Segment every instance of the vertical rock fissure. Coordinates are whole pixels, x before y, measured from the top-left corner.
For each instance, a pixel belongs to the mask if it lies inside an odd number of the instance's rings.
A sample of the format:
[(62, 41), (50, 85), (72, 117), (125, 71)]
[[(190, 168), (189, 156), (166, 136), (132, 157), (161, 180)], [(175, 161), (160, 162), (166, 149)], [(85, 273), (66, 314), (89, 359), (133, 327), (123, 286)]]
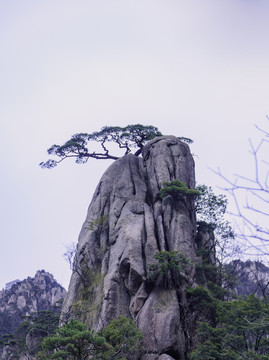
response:
[(168, 146), (168, 149), (170, 153), (169, 156), (170, 154), (171, 163), (172, 161), (172, 166), (168, 167), (168, 168), (170, 175), (170, 181), (172, 181), (176, 179), (175, 168), (176, 170), (176, 165), (174, 157), (172, 150), (172, 148), (170, 148), (174, 145), (170, 145), (172, 146)]
[(147, 263), (146, 259), (145, 248), (147, 240), (146, 228), (145, 223), (145, 217), (143, 217), (143, 228), (142, 243), (141, 241), (142, 246), (141, 251), (142, 249), (142, 254), (143, 266), (144, 270), (145, 278), (147, 277), (147, 272), (148, 272), (146, 263)]
[[(195, 260), (194, 236), (196, 227), (193, 203), (187, 199), (175, 200), (171, 196), (161, 200), (159, 192), (164, 182), (175, 180), (183, 181), (190, 187), (195, 184), (194, 173), (194, 164), (187, 145), (174, 136), (165, 136), (154, 139), (144, 146), (141, 159), (129, 153), (113, 163), (104, 174), (99, 184), (89, 207), (85, 223), (108, 215), (107, 223), (102, 225), (98, 234), (82, 230), (79, 237), (78, 250), (82, 260), (87, 253), (89, 258), (87, 262), (90, 271), (94, 271), (100, 262), (102, 266), (100, 276), (94, 280), (99, 281), (96, 295), (100, 296), (101, 302), (98, 306), (91, 325), (94, 330), (105, 325), (111, 320), (121, 314), (134, 319), (144, 335), (144, 344), (145, 354), (143, 360), (150, 360), (146, 354), (156, 354), (155, 360), (166, 354), (166, 359), (187, 360), (187, 352), (190, 344), (187, 319), (186, 287), (193, 282), (194, 271), (188, 271), (189, 280), (169, 279), (174, 286), (168, 289), (164, 288), (159, 281), (149, 283), (147, 279), (149, 265), (156, 263), (155, 255), (160, 251), (179, 251), (192, 261)], [(67, 296), (63, 306), (63, 313), (72, 313), (72, 306), (80, 300), (77, 291), (81, 286), (81, 279), (73, 273), (71, 279)], [(77, 314), (72, 315), (80, 319)]]
[[(181, 291), (177, 290), (177, 296), (180, 312), (180, 320), (186, 343), (185, 344), (185, 349), (184, 354), (185, 352), (185, 356), (187, 359), (187, 354), (190, 349), (191, 346), (189, 336), (187, 320), (188, 309), (188, 305), (186, 299), (182, 299), (182, 295), (183, 291), (179, 292)], [(186, 287), (185, 286), (184, 292), (186, 291)]]
[(127, 201), (123, 201), (123, 202), (120, 206), (118, 210), (117, 208), (117, 216), (114, 218), (116, 218), (114, 224), (113, 223), (113, 228), (116, 228), (118, 224), (118, 222), (121, 216), (121, 214), (125, 205), (126, 205)]

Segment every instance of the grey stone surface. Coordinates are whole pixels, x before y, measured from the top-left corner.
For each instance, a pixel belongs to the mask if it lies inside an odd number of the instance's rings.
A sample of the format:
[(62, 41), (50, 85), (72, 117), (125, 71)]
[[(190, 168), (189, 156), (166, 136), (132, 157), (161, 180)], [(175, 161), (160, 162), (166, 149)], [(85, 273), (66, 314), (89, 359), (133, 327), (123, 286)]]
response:
[(249, 261), (251, 260), (244, 261), (238, 260), (234, 260), (226, 265), (226, 270), (232, 274), (235, 274), (238, 279), (234, 286), (235, 295), (240, 296), (247, 296), (253, 294), (259, 297), (264, 298), (269, 296), (269, 267), (258, 261)]
[(47, 332), (41, 329), (35, 328), (37, 329), (31, 329), (28, 333), (26, 337), (26, 344), (28, 351), (28, 357), (31, 358), (31, 356), (34, 360), (36, 357), (34, 356), (37, 352), (41, 345), (44, 338), (48, 335)]
[[(29, 277), (27, 279), (20, 281), (16, 281), (12, 286), (8, 286), (6, 290), (0, 291), (0, 336), (6, 334), (14, 334), (16, 330), (24, 320), (24, 316), (28, 316), (34, 313), (45, 310), (50, 310), (54, 311), (53, 307), (58, 301), (62, 301), (66, 295), (66, 291), (61, 285), (57, 283), (53, 276), (49, 273), (43, 270), (37, 272), (33, 278)], [(22, 351), (17, 348), (16, 345), (10, 346), (6, 346), (0, 349), (0, 359), (5, 360), (17, 359), (22, 360), (33, 360), (36, 358), (32, 354), (45, 336), (48, 334), (44, 331), (35, 329), (30, 331), (27, 336), (26, 341), (29, 352)]]
[[(193, 200), (185, 197), (180, 201), (176, 201), (170, 195), (161, 200), (159, 193), (164, 181), (181, 180), (191, 188), (195, 187), (194, 163), (187, 144), (172, 136), (166, 136), (153, 139), (144, 147), (142, 158), (129, 154), (114, 162), (103, 175), (95, 192), (79, 237), (75, 262), (67, 296), (63, 306), (62, 321), (72, 316), (87, 322), (90, 327), (97, 329), (105, 325), (112, 319), (122, 314), (135, 320), (145, 336), (145, 348), (148, 353), (163, 354), (161, 360), (170, 358), (169, 354), (174, 354), (176, 358), (184, 359), (187, 343), (185, 326), (182, 322), (181, 312), (186, 308), (185, 292), (186, 286), (193, 284), (195, 272), (193, 263), (189, 266), (187, 275), (179, 291), (154, 286), (147, 281), (148, 267), (155, 262), (155, 254), (161, 250), (180, 250), (193, 262), (195, 258), (195, 246), (196, 224)], [(97, 226), (93, 228), (88, 226), (94, 222)]]
[(171, 360), (174, 358), (170, 356), (171, 355), (165, 354), (161, 354), (163, 355), (158, 356), (157, 360)]
[[(58, 300), (63, 300), (66, 294), (66, 290), (60, 285), (59, 285), (51, 274), (42, 270), (38, 270), (33, 278), (29, 277), (25, 280), (19, 281), (8, 290), (4, 290), (0, 291), (0, 314), (6, 313), (16, 318), (16, 314), (19, 313), (21, 317), (38, 311), (50, 309)], [(0, 330), (0, 336), (1, 334), (1, 328)]]
[(180, 356), (180, 358), (184, 359), (184, 352), (186, 351), (185, 344), (185, 339), (180, 318), (180, 308), (177, 297), (176, 290), (172, 289), (162, 289), (155, 287), (150, 293), (148, 298), (137, 317), (137, 324), (144, 334), (144, 345), (148, 352), (154, 352), (161, 353), (167, 351), (172, 351)]

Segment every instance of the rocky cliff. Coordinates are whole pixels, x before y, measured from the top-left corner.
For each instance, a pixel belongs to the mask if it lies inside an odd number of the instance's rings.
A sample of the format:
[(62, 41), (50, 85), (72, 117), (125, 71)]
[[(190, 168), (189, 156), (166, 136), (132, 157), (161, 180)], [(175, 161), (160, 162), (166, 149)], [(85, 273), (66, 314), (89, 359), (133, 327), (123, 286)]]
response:
[[(129, 154), (114, 162), (103, 175), (94, 194), (84, 223), (79, 238), (73, 272), (67, 296), (63, 305), (62, 322), (73, 316), (86, 323), (93, 329), (99, 329), (115, 318), (122, 314), (133, 319), (144, 334), (145, 359), (187, 359), (187, 352), (191, 345), (191, 322), (186, 315), (188, 311), (186, 296), (186, 287), (195, 284), (196, 240), (196, 222), (193, 199), (184, 195), (177, 199), (169, 194), (161, 198), (159, 193), (164, 183), (179, 180), (185, 183), (190, 190), (195, 187), (194, 162), (186, 143), (173, 136), (162, 136), (154, 139), (143, 148), (142, 158)], [(180, 286), (176, 289), (172, 286), (164, 286), (160, 279), (153, 283), (148, 281), (149, 267), (156, 262), (155, 255), (162, 251), (178, 251), (189, 259), (189, 264), (180, 280)]]
[[(42, 270), (37, 272), (33, 278), (29, 277), (22, 281), (17, 281), (6, 290), (0, 291), (0, 359), (12, 359), (16, 358), (13, 352), (15, 348), (18, 354), (20, 351), (16, 346), (12, 347), (8, 346), (4, 347), (5, 343), (5, 334), (13, 335), (13, 343), (15, 343), (18, 330), (20, 326), (26, 317), (32, 316), (43, 312), (50, 311), (60, 311), (55, 309), (55, 305), (60, 302), (62, 302), (66, 294), (66, 290), (60, 285), (57, 282), (52, 275)], [(37, 341), (37, 331), (31, 331), (31, 334), (28, 334), (28, 351), (34, 343)], [(41, 338), (48, 334), (43, 331)], [(38, 340), (40, 344), (40, 332), (39, 330)], [(29, 356), (24, 358), (30, 358)]]
[(269, 297), (269, 268), (262, 263), (258, 261), (249, 261), (251, 260), (244, 261), (238, 260), (234, 260), (226, 266), (228, 272), (236, 275), (236, 280), (233, 289), (237, 296), (245, 296), (253, 294), (259, 297)]
[[(0, 324), (0, 335), (7, 333), (12, 333), (18, 326), (22, 320), (23, 317), (42, 310), (49, 310), (58, 300), (63, 300), (66, 294), (66, 290), (60, 285), (56, 281), (52, 275), (42, 270), (37, 272), (33, 278), (29, 277), (23, 281), (19, 281), (8, 290), (4, 290), (0, 291), (0, 321), (2, 320)], [(3, 320), (3, 319), (10, 319), (10, 321)]]

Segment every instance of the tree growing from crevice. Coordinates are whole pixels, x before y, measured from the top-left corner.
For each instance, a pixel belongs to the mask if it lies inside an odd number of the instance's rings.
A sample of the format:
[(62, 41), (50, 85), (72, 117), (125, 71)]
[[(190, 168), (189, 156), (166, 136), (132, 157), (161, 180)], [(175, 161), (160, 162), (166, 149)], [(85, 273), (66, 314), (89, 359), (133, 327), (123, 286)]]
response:
[(190, 261), (182, 252), (174, 250), (175, 251), (162, 251), (158, 252), (155, 256), (156, 261), (154, 264), (150, 264), (148, 270), (148, 275), (147, 280), (150, 282), (156, 282), (160, 278), (162, 278), (162, 283), (164, 288), (174, 288), (179, 289), (182, 281), (188, 282), (188, 277), (186, 272), (191, 263)]
[(183, 198), (184, 197), (194, 198), (200, 195), (200, 193), (198, 189), (191, 189), (183, 182), (179, 180), (175, 180), (168, 182), (164, 182), (162, 187), (160, 190), (159, 194), (162, 199), (169, 195), (171, 195), (175, 200), (179, 200)]
[[(63, 145), (53, 145), (47, 150), (49, 155), (54, 155), (56, 159), (50, 159), (45, 162), (41, 162), (39, 165), (43, 168), (51, 169), (67, 158), (74, 158), (77, 164), (82, 164), (87, 162), (89, 158), (117, 160), (122, 156), (132, 152), (132, 148), (136, 150), (132, 153), (136, 156), (139, 156), (142, 152), (144, 145), (149, 141), (163, 134), (153, 125), (146, 126), (139, 124), (125, 126), (124, 127), (112, 126), (106, 126), (95, 132), (89, 134), (87, 133), (79, 133), (72, 135), (70, 139), (66, 141)], [(186, 137), (178, 137), (178, 139), (189, 144), (193, 142), (192, 140)], [(91, 142), (100, 143), (96, 150), (90, 146)], [(109, 145), (112, 143), (116, 146), (117, 152), (114, 147)], [(119, 149), (122, 153), (118, 155)], [(110, 153), (114, 151), (116, 153)]]
[(64, 258), (68, 263), (71, 271), (76, 273), (80, 278), (85, 288), (87, 285), (87, 270), (88, 270), (85, 264), (81, 264), (78, 258), (77, 247), (77, 246), (73, 241), (73, 243), (66, 245), (66, 251), (63, 256)]
[[(53, 168), (62, 161), (68, 158), (74, 158), (77, 164), (81, 164), (86, 163), (90, 158), (99, 159), (108, 159), (117, 160), (120, 156), (113, 154), (111, 154), (109, 149), (108, 144), (112, 142), (117, 145), (119, 149), (123, 151), (123, 154), (127, 154), (131, 152), (132, 148), (136, 148), (134, 155), (139, 156), (141, 153), (145, 143), (157, 136), (162, 136), (161, 132), (154, 126), (145, 126), (138, 124), (134, 125), (129, 125), (125, 127), (119, 127), (105, 126), (98, 132), (94, 132), (90, 134), (86, 133), (79, 133), (74, 135), (66, 142), (62, 145), (52, 145), (48, 150), (48, 154), (56, 156), (58, 160), (49, 159), (45, 162), (41, 162), (40, 165), (43, 168)], [(89, 145), (93, 141), (99, 143), (100, 147), (98, 151), (92, 150)]]
[[(65, 245), (66, 250), (63, 256), (68, 263), (71, 271), (77, 274), (80, 278), (85, 288), (87, 287), (89, 281), (89, 277), (90, 271), (87, 265), (86, 259), (79, 259), (77, 250), (77, 246), (73, 241), (72, 243)], [(87, 230), (95, 232), (98, 237), (103, 227), (107, 225), (108, 219), (108, 215), (106, 214), (97, 218), (93, 218), (89, 221), (85, 227)]]

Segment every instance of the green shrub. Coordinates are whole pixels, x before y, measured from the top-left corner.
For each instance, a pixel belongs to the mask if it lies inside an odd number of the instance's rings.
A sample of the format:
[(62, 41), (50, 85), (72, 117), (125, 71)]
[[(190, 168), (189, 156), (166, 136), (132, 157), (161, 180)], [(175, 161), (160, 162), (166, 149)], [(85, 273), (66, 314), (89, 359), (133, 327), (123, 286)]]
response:
[(97, 332), (89, 330), (85, 324), (73, 319), (63, 326), (57, 328), (55, 335), (50, 336), (44, 339), (43, 344), (43, 351), (39, 353), (39, 359), (68, 359), (79, 360), (83, 359), (100, 360), (107, 360), (111, 359), (120, 360), (128, 360), (141, 351), (142, 347), (142, 333), (136, 327), (135, 323), (131, 319), (121, 316), (119, 318), (112, 320), (109, 325)]
[(201, 193), (197, 190), (188, 188), (188, 186), (183, 182), (179, 180), (175, 180), (170, 182), (165, 182), (164, 181), (163, 186), (160, 190), (159, 194), (162, 199), (169, 195), (171, 195), (173, 198), (178, 199), (182, 197), (189, 197), (193, 198), (199, 195)]
[(162, 276), (164, 280), (164, 287), (175, 287), (179, 286), (182, 278), (186, 277), (185, 272), (190, 263), (189, 259), (185, 257), (185, 256), (182, 252), (173, 250), (175, 251), (161, 251), (155, 255), (156, 263), (149, 265), (148, 272), (148, 281), (156, 281), (159, 276)]

